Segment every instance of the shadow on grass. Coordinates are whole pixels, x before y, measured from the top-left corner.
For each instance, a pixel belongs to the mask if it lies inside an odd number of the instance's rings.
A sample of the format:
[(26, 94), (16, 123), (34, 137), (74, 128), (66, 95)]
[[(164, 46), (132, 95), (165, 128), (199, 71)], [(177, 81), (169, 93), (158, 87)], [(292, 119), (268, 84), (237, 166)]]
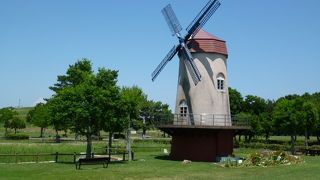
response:
[(161, 156), (157, 155), (159, 156), (155, 156), (155, 159), (164, 160), (168, 160), (172, 161), (172, 160), (169, 155), (159, 155)]

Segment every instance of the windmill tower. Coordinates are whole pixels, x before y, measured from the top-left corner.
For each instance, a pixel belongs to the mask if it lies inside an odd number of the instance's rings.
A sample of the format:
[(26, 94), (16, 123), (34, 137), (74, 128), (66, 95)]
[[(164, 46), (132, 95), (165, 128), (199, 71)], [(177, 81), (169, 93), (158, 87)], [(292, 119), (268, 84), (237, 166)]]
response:
[(187, 61), (179, 54), (180, 61), (179, 66), (179, 72), (177, 92), (175, 113), (180, 115), (180, 120), (184, 116), (186, 121), (179, 121), (179, 123), (201, 125), (232, 126), (231, 121), (228, 91), (227, 60), (227, 53), (226, 42), (200, 29), (196, 35), (187, 41), (187, 45), (194, 59), (194, 63), (198, 68), (201, 75), (201, 80), (196, 85), (192, 82), (192, 78), (189, 74), (184, 62)]
[(186, 29), (187, 33), (184, 37), (180, 33), (182, 28), (172, 9), (170, 4), (163, 8), (162, 12), (171, 31), (179, 40), (179, 44), (173, 47), (152, 74), (152, 80), (154, 81), (161, 71), (172, 58), (178, 53), (179, 59), (179, 71), (175, 112), (173, 117), (158, 118), (158, 128), (172, 136), (171, 158), (175, 160), (181, 160), (186, 159), (196, 161), (216, 161), (216, 158), (226, 156), (232, 155), (233, 149), (233, 137), (235, 133), (250, 128), (246, 126), (236, 126), (230, 115), (228, 88), (227, 59), (228, 55), (226, 46), (226, 42), (202, 30), (201, 29), (217, 9), (220, 5), (219, 0), (210, 0)]
[(210, 0), (186, 29), (187, 33), (184, 37), (180, 33), (182, 28), (169, 3), (162, 11), (162, 12), (171, 31), (179, 40), (179, 45), (174, 46), (152, 74), (152, 80), (154, 81), (166, 64), (177, 54), (178, 54), (180, 60), (179, 67), (179, 73), (175, 113), (179, 114), (177, 123), (188, 125), (189, 124), (194, 125), (198, 124), (205, 125), (213, 124), (220, 125), (231, 125), (229, 101), (227, 83), (227, 74), (226, 61), (227, 55), (226, 42), (202, 30), (201, 29), (220, 5), (219, 0)]

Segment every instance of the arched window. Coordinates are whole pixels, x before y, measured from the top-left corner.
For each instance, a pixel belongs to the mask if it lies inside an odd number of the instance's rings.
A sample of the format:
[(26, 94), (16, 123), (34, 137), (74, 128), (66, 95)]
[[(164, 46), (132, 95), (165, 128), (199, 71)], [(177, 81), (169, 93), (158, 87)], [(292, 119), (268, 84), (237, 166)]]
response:
[(182, 100), (179, 105), (180, 111), (180, 115), (183, 116), (187, 116), (188, 111), (188, 107), (186, 101), (184, 100)]
[(218, 90), (224, 90), (225, 87), (224, 86), (225, 77), (224, 76), (222, 73), (219, 73), (217, 77), (217, 86)]

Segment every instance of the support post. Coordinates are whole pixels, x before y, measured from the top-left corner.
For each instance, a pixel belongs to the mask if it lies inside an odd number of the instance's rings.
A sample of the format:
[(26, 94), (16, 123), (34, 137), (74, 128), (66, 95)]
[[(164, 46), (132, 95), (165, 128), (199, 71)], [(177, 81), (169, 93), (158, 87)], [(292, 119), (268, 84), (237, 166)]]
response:
[(74, 152), (73, 157), (74, 163), (76, 163), (76, 152)]
[(36, 163), (40, 162), (39, 161), (39, 153), (37, 153), (36, 156)]
[(212, 115), (213, 119), (213, 127), (214, 125), (214, 114)]
[(56, 153), (55, 160), (56, 164), (58, 161), (58, 157), (59, 153), (57, 151)]

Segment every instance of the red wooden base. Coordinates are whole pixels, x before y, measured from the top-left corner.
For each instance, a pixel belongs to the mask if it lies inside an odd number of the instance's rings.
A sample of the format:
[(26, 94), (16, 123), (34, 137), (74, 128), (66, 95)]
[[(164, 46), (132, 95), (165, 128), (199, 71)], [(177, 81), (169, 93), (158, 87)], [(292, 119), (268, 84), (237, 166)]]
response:
[(223, 128), (219, 129), (217, 128), (213, 129), (203, 128), (172, 128), (164, 127), (160, 129), (168, 133), (172, 136), (171, 157), (171, 159), (176, 160), (182, 161), (183, 160), (200, 161), (215, 162), (217, 157), (221, 157), (232, 156), (233, 150), (233, 137), (237, 129), (235, 128)]

